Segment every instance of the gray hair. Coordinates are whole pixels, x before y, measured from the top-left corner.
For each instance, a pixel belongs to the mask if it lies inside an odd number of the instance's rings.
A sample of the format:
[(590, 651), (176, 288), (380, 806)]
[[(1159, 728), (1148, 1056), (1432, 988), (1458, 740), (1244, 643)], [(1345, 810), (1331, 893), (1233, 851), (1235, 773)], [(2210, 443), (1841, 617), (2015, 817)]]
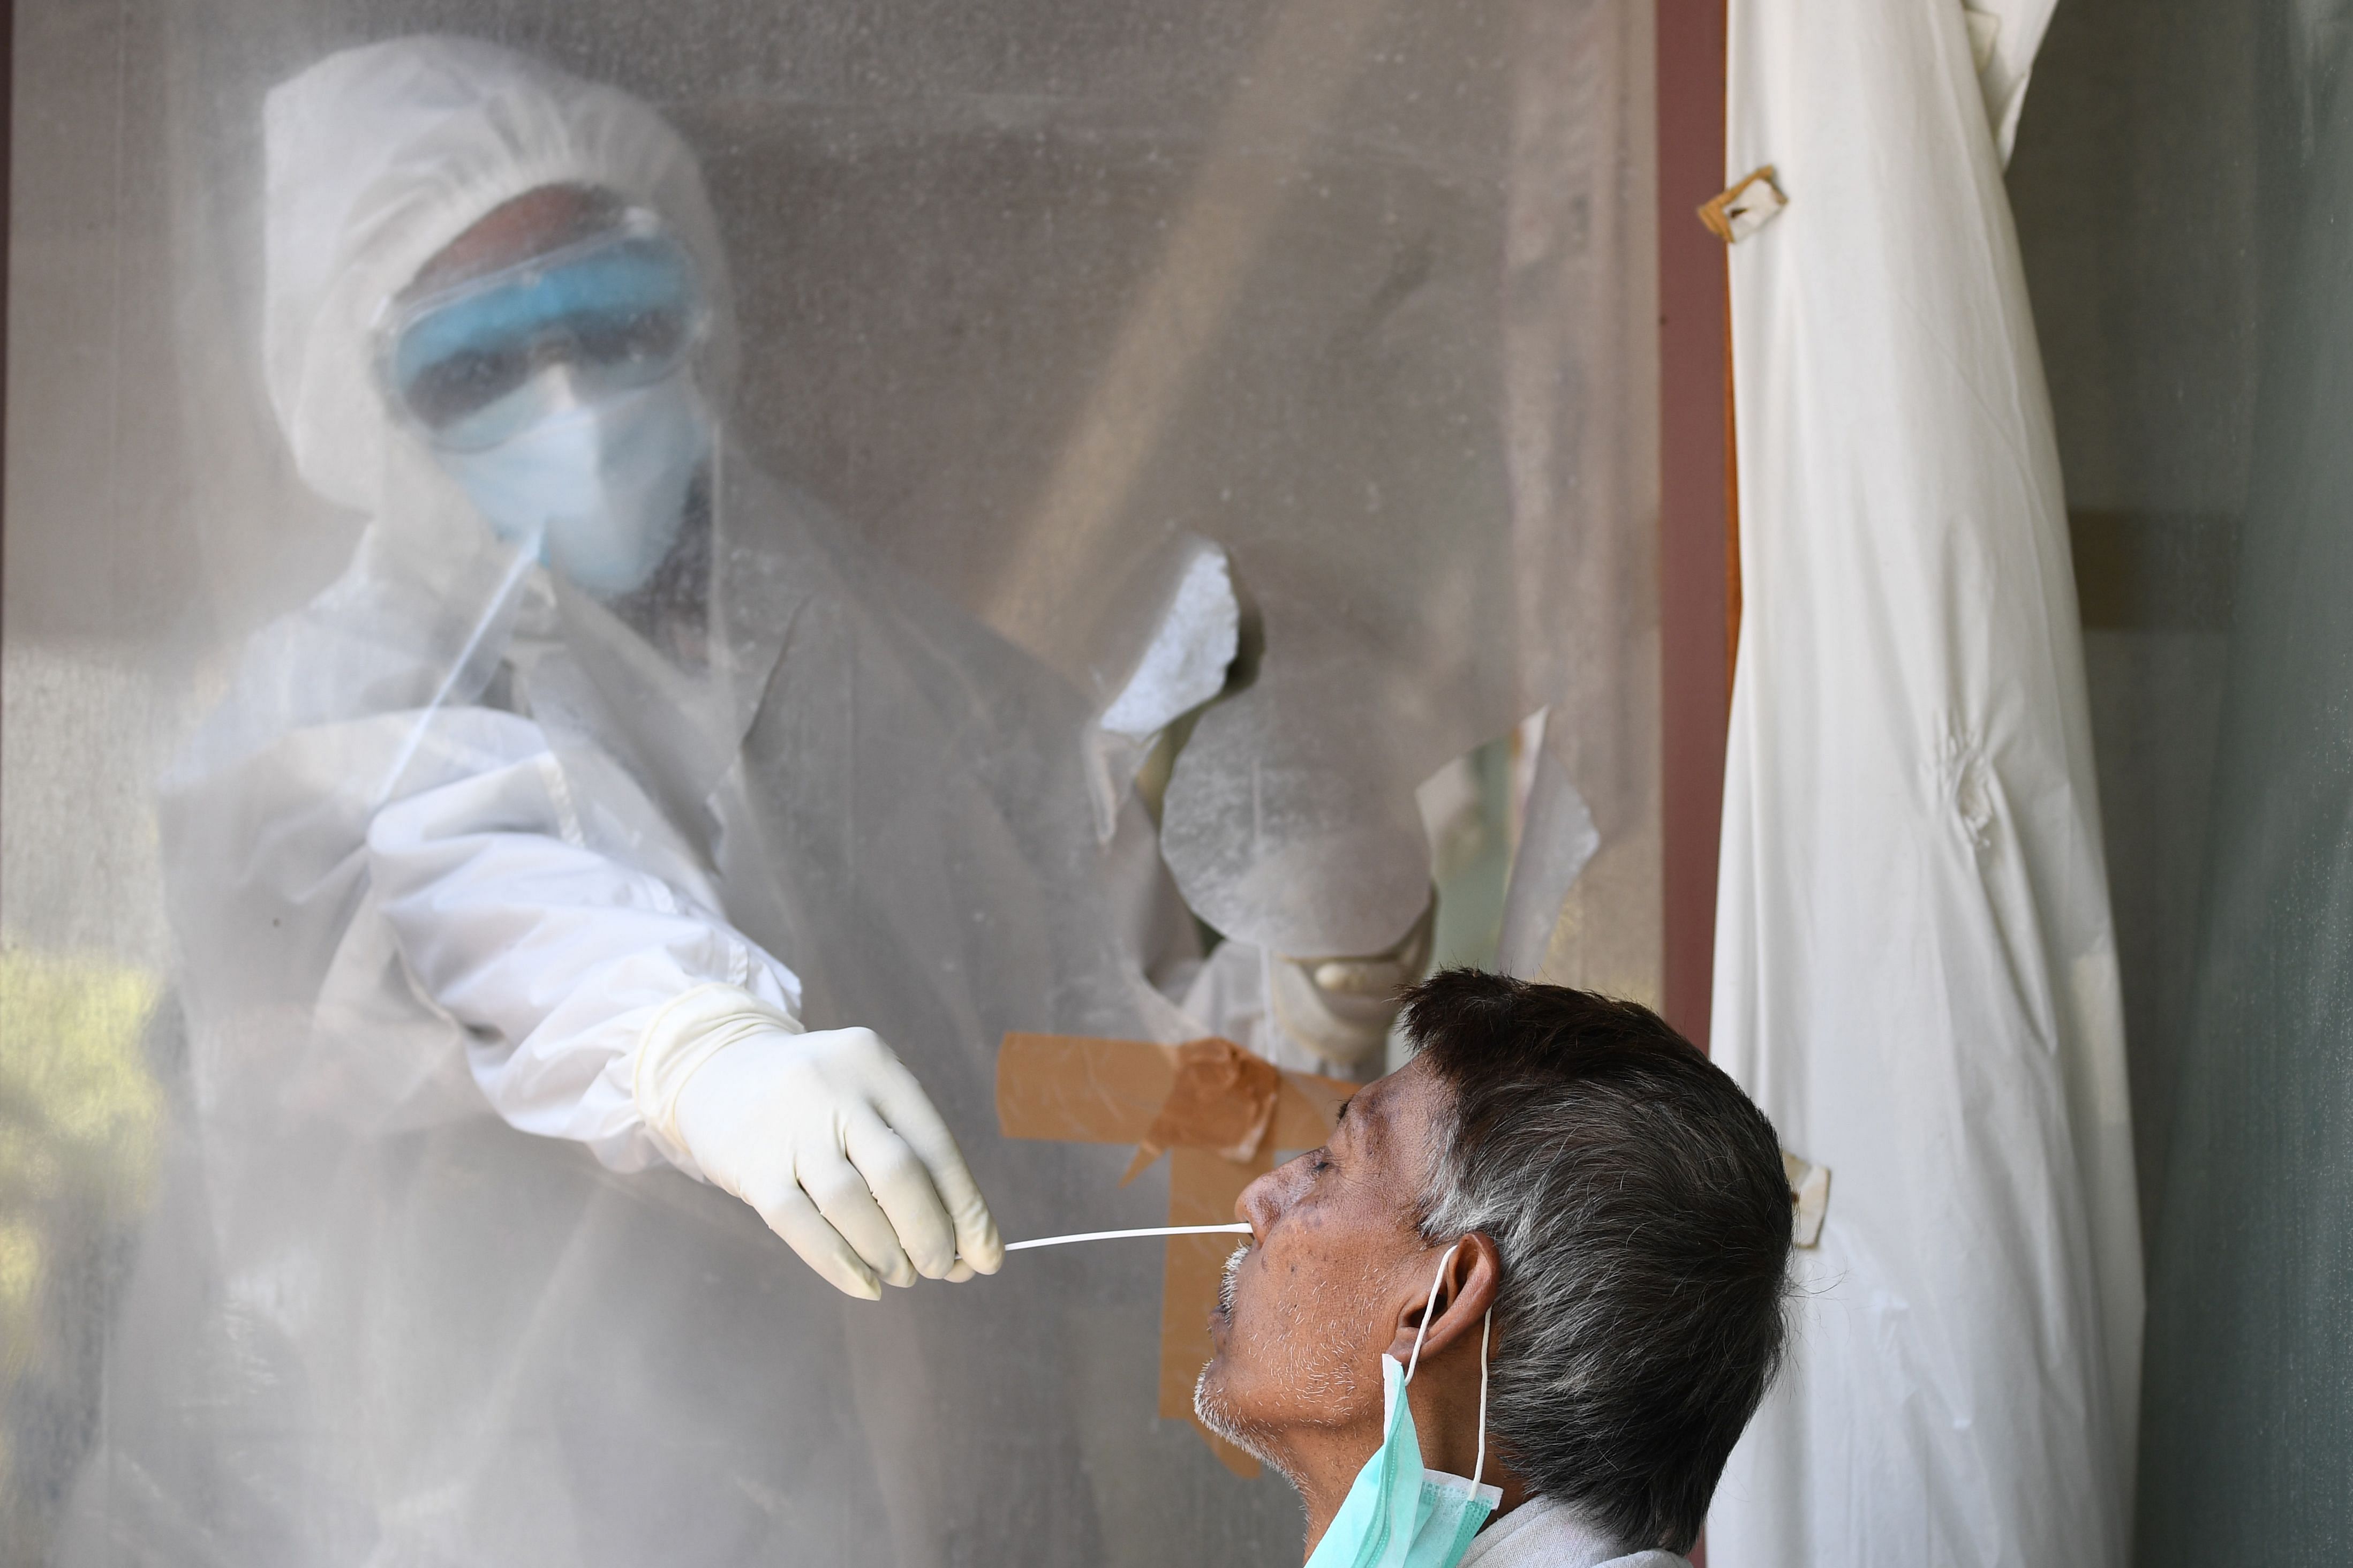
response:
[(1731, 1079), (1649, 1009), (1574, 990), (1458, 969), (1438, 974), (1407, 994), (1405, 1031), (1447, 1092), (1422, 1206), (1422, 1235), (1434, 1246), (1478, 1232), (1493, 1240), (1503, 1263), (1487, 1424), (1501, 1452), (1535, 1494), (1560, 1500), (1629, 1547), (1690, 1551), (1727, 1457), (1784, 1355), (1791, 1222), (1789, 1195), (1773, 1127)]

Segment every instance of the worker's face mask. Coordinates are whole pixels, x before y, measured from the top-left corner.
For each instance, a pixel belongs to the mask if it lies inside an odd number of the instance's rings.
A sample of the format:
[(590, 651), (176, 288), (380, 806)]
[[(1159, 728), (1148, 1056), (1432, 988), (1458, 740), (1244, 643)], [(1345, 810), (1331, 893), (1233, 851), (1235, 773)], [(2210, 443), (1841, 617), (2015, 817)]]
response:
[(541, 537), (543, 559), (579, 586), (601, 597), (622, 595), (644, 584), (676, 542), (688, 493), (710, 447), (707, 423), (691, 384), (682, 374), (657, 385), (553, 410), (522, 431), (484, 450), (438, 452), (441, 466), (461, 485), (497, 533), (512, 543)]
[(543, 559), (585, 589), (609, 597), (642, 586), (674, 544), (688, 491), (711, 447), (708, 422), (691, 380), (691, 361), (708, 322), (689, 257), (652, 214), (630, 209), (596, 234), (522, 262), (396, 302), (380, 329), (380, 372), (393, 409), (468, 493), (498, 534), (513, 542), (541, 538)]
[[(1500, 1489), (1479, 1484), (1483, 1467), (1488, 1319), (1482, 1321), (1478, 1451), (1471, 1479), (1424, 1468), (1406, 1390), (1415, 1371), (1431, 1312), (1427, 1305), (1410, 1360), (1403, 1368), (1388, 1353), (1382, 1356), (1385, 1414), (1383, 1444), (1359, 1472), (1339, 1510), (1309, 1559), (1305, 1568), (1454, 1568), (1500, 1500)], [(1433, 1279), (1430, 1303), (1456, 1247), (1450, 1247)]]

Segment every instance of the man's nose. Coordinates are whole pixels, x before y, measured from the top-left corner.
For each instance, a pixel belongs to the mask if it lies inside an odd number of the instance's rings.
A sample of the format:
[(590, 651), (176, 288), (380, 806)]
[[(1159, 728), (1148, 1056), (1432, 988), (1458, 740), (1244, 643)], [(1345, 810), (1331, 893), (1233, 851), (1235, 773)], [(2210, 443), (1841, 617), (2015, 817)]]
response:
[(1293, 1184), (1288, 1179), (1298, 1162), (1293, 1161), (1259, 1176), (1247, 1185), (1237, 1199), (1234, 1211), (1236, 1217), (1251, 1225), (1254, 1240), (1263, 1240), (1268, 1227), (1287, 1205), (1289, 1190)]

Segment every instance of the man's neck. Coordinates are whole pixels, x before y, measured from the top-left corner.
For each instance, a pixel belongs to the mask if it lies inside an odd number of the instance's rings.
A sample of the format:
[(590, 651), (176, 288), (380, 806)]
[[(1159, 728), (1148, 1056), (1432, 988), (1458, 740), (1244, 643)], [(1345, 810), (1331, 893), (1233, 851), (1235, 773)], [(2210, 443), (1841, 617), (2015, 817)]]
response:
[(1382, 1431), (1378, 1417), (1343, 1426), (1296, 1427), (1261, 1436), (1261, 1457), (1293, 1484), (1300, 1495), (1305, 1515), (1306, 1552), (1311, 1554), (1342, 1506), (1358, 1474), (1380, 1446)]
[(1517, 1507), (1527, 1496), (1527, 1488), (1498, 1453), (1492, 1431), (1485, 1432), (1483, 1456), (1480, 1387), (1476, 1363), (1465, 1365), (1459, 1357), (1426, 1367), (1408, 1390), (1425, 1468), (1471, 1478), (1497, 1488), (1503, 1494), (1495, 1510), (1498, 1516)]
[[(1298, 1489), (1306, 1512), (1306, 1551), (1311, 1555), (1339, 1510), (1358, 1475), (1379, 1448), (1384, 1434), (1378, 1408), (1366, 1420), (1343, 1426), (1292, 1428), (1267, 1439), (1270, 1461)], [(1454, 1379), (1430, 1376), (1428, 1366), (1408, 1389), (1423, 1468), (1469, 1478), (1478, 1468), (1482, 1484), (1497, 1486), (1503, 1495), (1495, 1511), (1498, 1517), (1519, 1506), (1528, 1495), (1525, 1484), (1499, 1458), (1491, 1440), (1482, 1466), (1479, 1458), (1479, 1416), (1475, 1384), (1467, 1391), (1454, 1387)]]

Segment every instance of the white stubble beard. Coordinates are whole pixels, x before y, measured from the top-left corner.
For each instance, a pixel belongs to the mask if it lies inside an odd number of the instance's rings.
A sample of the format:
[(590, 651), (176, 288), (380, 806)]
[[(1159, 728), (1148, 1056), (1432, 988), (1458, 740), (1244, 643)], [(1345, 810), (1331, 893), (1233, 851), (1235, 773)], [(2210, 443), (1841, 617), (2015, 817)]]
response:
[[(1194, 1405), (1197, 1416), (1208, 1429), (1278, 1472), (1297, 1488), (1301, 1479), (1274, 1440), (1278, 1427), (1249, 1416), (1232, 1405), (1225, 1390), (1212, 1381), (1210, 1365), (1205, 1365), (1196, 1383)], [(1270, 1368), (1286, 1389), (1310, 1398), (1330, 1398), (1344, 1405), (1353, 1404), (1359, 1384), (1357, 1370), (1345, 1362), (1311, 1358), (1303, 1363), (1294, 1324), (1291, 1342), (1271, 1346), (1263, 1328), (1250, 1335), (1250, 1348), (1258, 1351), (1261, 1364), (1280, 1360), (1282, 1366)], [(1340, 1299), (1295, 1303), (1296, 1310), (1318, 1329), (1339, 1328), (1348, 1300), (1374, 1299), (1378, 1274), (1370, 1268), (1356, 1291), (1333, 1290)], [(1220, 1280), (1219, 1300), (1226, 1320), (1229, 1350), (1242, 1331), (1233, 1317), (1239, 1272), (1252, 1246), (1245, 1241), (1228, 1258)]]
[[(1280, 1473), (1296, 1486), (1296, 1479), (1265, 1440), (1265, 1435), (1227, 1402), (1223, 1390), (1211, 1381), (1211, 1363), (1204, 1365), (1197, 1379), (1194, 1398), (1194, 1413), (1207, 1429)], [(1235, 1331), (1232, 1314), (1239, 1270), (1250, 1251), (1250, 1243), (1245, 1242), (1238, 1246), (1224, 1265), (1219, 1290), (1219, 1310), (1225, 1317), (1229, 1340)]]

